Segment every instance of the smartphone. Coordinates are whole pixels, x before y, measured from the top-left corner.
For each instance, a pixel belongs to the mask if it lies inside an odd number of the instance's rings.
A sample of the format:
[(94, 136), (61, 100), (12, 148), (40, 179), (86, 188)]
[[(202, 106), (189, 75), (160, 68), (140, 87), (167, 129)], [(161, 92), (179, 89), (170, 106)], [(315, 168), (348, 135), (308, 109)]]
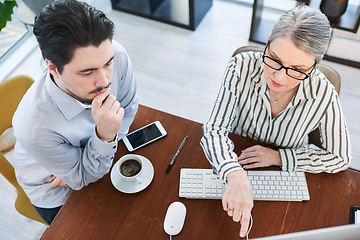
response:
[(126, 135), (123, 139), (123, 141), (127, 149), (131, 152), (138, 149), (167, 135), (167, 132), (159, 121), (155, 121), (155, 122), (149, 124)]

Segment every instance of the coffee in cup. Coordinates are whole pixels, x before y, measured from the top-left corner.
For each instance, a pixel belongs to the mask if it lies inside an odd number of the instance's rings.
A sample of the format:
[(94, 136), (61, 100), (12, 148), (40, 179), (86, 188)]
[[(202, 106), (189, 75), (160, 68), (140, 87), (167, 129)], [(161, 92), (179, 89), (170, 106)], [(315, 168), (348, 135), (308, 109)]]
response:
[(132, 154), (128, 154), (120, 158), (119, 162), (118, 172), (120, 176), (124, 181), (133, 182), (137, 181), (141, 185), (141, 181), (140, 177), (142, 173), (143, 168), (143, 164), (141, 159), (140, 156)]
[(120, 171), (123, 176), (128, 177), (132, 177), (136, 175), (140, 172), (142, 167), (140, 162), (136, 159), (128, 159), (121, 163), (120, 167)]

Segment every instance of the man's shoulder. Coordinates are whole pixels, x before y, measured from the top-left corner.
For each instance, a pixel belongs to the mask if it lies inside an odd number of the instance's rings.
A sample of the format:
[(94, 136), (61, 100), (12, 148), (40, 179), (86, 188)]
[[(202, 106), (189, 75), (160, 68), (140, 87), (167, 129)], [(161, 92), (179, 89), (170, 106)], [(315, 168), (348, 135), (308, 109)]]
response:
[(122, 54), (127, 55), (127, 51), (125, 49), (120, 43), (115, 40), (113, 40), (112, 43), (113, 48), (114, 52), (114, 54)]
[(25, 94), (21, 100), (17, 110), (24, 108), (28, 109), (29, 108), (36, 108), (37, 103), (42, 101), (45, 90), (46, 92), (45, 80), (45, 76), (43, 75), (32, 84)]
[(28, 90), (20, 102), (13, 117), (13, 124), (15, 131), (21, 129), (25, 134), (25, 132), (29, 133), (35, 131), (40, 126), (42, 122), (49, 118), (47, 117), (52, 114), (52, 110), (53, 108), (46, 91), (45, 79), (41, 78), (36, 80), (32, 86)]

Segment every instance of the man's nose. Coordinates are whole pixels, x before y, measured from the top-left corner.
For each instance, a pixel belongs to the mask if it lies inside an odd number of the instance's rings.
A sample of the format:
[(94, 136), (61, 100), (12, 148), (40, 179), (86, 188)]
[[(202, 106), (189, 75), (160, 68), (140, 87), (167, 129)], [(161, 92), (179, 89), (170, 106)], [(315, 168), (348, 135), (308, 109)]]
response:
[(99, 71), (99, 73), (96, 77), (96, 81), (95, 83), (96, 87), (104, 87), (109, 85), (110, 81), (110, 80), (107, 75), (107, 72), (105, 71)]

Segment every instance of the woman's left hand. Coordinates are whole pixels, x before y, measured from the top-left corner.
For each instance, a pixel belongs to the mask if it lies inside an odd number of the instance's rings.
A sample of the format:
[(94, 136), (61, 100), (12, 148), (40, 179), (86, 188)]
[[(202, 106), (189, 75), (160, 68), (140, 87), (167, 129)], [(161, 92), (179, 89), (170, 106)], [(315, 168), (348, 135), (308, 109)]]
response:
[(276, 150), (258, 145), (256, 145), (243, 150), (242, 152), (238, 158), (238, 160), (241, 166), (245, 169), (249, 169), (261, 167), (265, 167), (274, 165), (277, 166), (281, 166), (282, 164), (281, 159), (280, 152)]

